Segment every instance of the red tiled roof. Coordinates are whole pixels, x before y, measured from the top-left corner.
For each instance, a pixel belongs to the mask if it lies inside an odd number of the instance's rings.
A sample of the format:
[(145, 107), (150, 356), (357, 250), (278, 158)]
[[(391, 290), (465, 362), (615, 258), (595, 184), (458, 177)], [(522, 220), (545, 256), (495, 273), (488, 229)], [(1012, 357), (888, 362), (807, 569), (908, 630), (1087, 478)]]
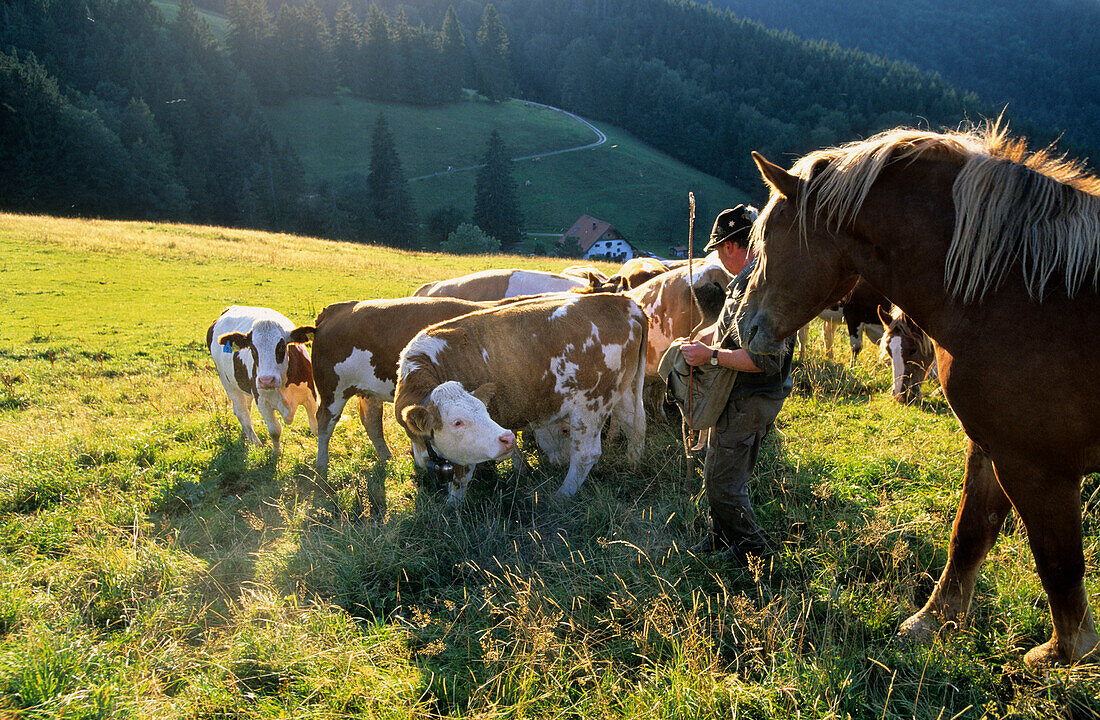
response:
[(587, 215), (582, 215), (558, 241), (559, 244), (564, 242), (568, 238), (576, 238), (584, 252), (588, 251), (594, 243), (600, 240), (603, 235), (609, 231), (613, 231), (616, 235), (615, 239), (621, 239), (620, 235), (609, 223)]

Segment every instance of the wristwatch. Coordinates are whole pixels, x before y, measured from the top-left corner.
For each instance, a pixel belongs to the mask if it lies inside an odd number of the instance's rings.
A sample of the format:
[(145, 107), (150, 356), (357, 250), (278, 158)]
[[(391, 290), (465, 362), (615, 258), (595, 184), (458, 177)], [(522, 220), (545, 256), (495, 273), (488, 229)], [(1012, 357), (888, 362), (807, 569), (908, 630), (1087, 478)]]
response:
[(719, 352), (719, 348), (715, 348), (712, 353), (712, 356), (710, 360), (710, 365), (715, 366), (719, 365), (718, 358)]

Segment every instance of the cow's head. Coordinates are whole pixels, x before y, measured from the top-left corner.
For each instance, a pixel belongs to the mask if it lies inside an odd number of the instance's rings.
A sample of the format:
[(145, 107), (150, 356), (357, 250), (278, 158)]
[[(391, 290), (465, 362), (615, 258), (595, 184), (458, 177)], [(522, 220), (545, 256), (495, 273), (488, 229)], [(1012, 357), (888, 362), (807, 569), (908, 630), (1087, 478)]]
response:
[(219, 345), (228, 346), (235, 351), (247, 349), (251, 351), (255, 373), (255, 384), (258, 389), (272, 389), (285, 385), (288, 362), (288, 343), (306, 343), (316, 331), (312, 326), (299, 327), (289, 332), (280, 327), (278, 323), (268, 320), (257, 321), (248, 333), (235, 332), (222, 335), (218, 338)]
[(423, 405), (410, 405), (402, 410), (402, 420), (410, 437), (430, 442), (438, 454), (453, 462), (468, 466), (505, 457), (515, 446), (515, 435), (492, 420), (486, 408), (495, 391), (493, 384), (484, 384), (472, 393), (468, 392), (457, 381), (448, 381), (434, 388)]

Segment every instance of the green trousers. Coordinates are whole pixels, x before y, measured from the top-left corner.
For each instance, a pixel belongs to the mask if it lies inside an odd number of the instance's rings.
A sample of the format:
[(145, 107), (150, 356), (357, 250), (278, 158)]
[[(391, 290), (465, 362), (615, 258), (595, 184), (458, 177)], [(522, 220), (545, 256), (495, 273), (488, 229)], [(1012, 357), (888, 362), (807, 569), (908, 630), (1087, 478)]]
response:
[(713, 526), (714, 540), (721, 545), (737, 547), (748, 541), (749, 545), (764, 541), (763, 532), (756, 521), (748, 491), (748, 483), (756, 463), (760, 446), (771, 427), (784, 401), (758, 396), (749, 396), (742, 398), (732, 397), (710, 434), (704, 468), (704, 480)]

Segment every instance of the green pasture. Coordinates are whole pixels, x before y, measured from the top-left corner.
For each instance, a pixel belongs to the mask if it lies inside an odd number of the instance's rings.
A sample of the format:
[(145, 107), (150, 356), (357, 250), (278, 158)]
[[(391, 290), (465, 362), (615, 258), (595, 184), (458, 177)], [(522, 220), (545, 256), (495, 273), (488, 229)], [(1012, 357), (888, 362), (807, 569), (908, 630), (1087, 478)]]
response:
[[(497, 129), (513, 157), (524, 157), (587, 144), (596, 140), (596, 135), (581, 123), (561, 113), (516, 100), (498, 104), (468, 101), (434, 108), (371, 102), (346, 96), (299, 99), (264, 111), (276, 136), (288, 139), (299, 154), (309, 179), (331, 178), (352, 170), (367, 173), (370, 161), (370, 137), (379, 112), (387, 116), (407, 178), (445, 171), (440, 175), (409, 183), (421, 221), (437, 208), (453, 205), (472, 217), (476, 170), (444, 172), (479, 164), (490, 133)], [(609, 221), (637, 246), (667, 256), (669, 244), (686, 245), (688, 233), (688, 192), (695, 192), (699, 227), (696, 236), (702, 242), (719, 210), (751, 200), (745, 193), (662, 154), (616, 127), (596, 123), (609, 139), (598, 147), (512, 163), (512, 173), (529, 233), (564, 233), (582, 213)]]
[[(651, 420), (643, 465), (630, 469), (613, 442), (574, 500), (553, 496), (564, 472), (528, 454), (534, 472), (519, 478), (508, 462), (478, 472), (464, 507), (449, 510), (430, 478), (417, 475), (390, 410), (385, 425), (396, 460), (380, 465), (351, 409), (336, 428), (329, 483), (319, 487), (311, 472), (316, 446), (302, 417), (285, 433), (282, 458), (244, 443), (203, 343), (207, 325), (228, 302), (269, 305), (304, 323), (333, 300), (404, 295), (423, 281), (491, 266), (562, 267), (566, 262), (522, 257), (449, 257), (218, 228), (0, 215), (0, 273), (5, 309), (0, 327), (0, 717), (23, 718), (896, 718), (1082, 718), (1100, 715), (1100, 672), (1086, 667), (1037, 675), (1022, 668), (1023, 651), (1049, 637), (1050, 619), (1021, 525), (1012, 519), (983, 570), (968, 624), (925, 648), (897, 644), (895, 627), (926, 598), (945, 561), (948, 530), (958, 498), (964, 439), (942, 398), (903, 408), (886, 397), (890, 373), (869, 348), (855, 365), (823, 359), (819, 324), (789, 400), (763, 450), (752, 492), (763, 523), (779, 549), (771, 564), (743, 569), (720, 557), (695, 557), (688, 549), (702, 534), (707, 510), (698, 477), (688, 475), (675, 426)], [(1097, 605), (1099, 482), (1085, 481), (1087, 586)]]

